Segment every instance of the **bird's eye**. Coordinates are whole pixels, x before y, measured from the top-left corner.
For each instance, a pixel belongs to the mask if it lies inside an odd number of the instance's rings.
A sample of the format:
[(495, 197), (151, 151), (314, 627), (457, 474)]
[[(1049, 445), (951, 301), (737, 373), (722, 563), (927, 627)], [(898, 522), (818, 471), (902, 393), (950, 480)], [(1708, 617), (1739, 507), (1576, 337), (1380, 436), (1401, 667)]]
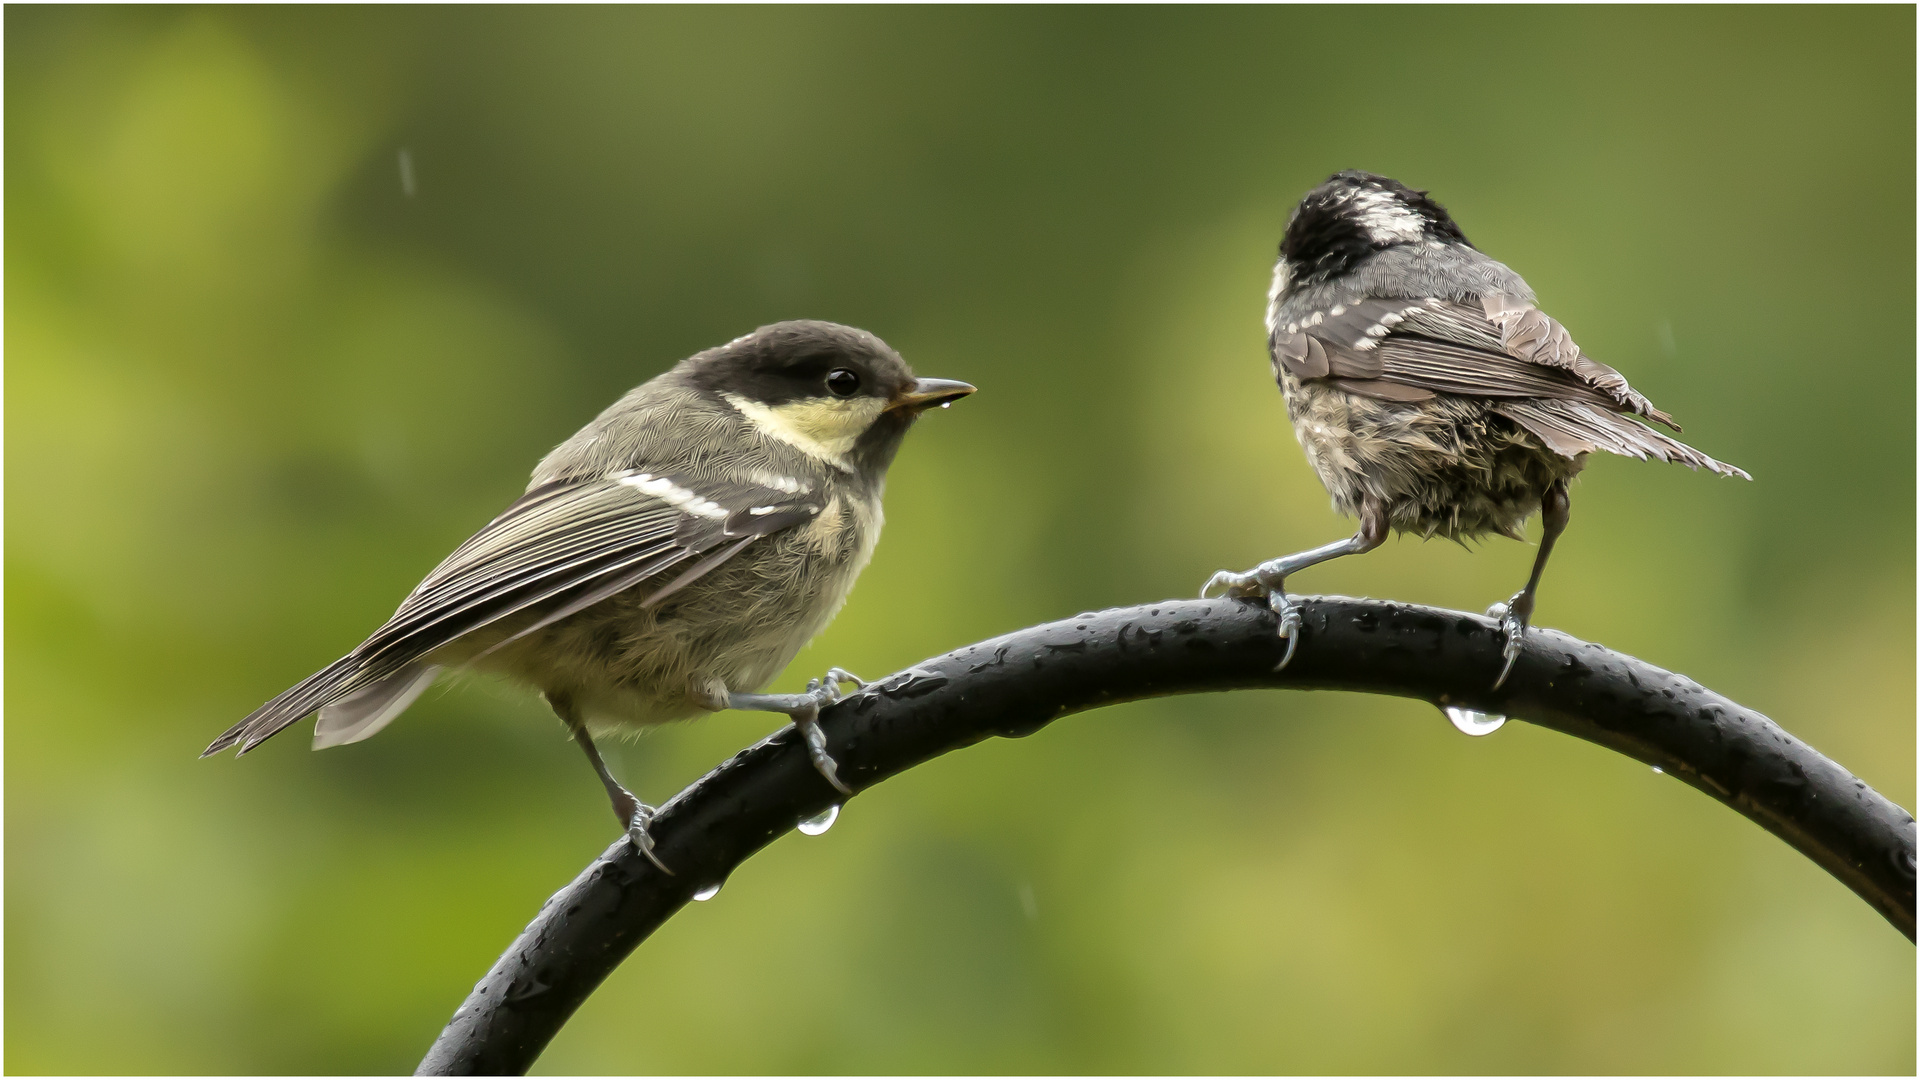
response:
[(861, 383), (858, 374), (851, 369), (839, 368), (830, 372), (826, 379), (826, 385), (829, 391), (836, 396), (844, 398), (852, 396), (859, 391)]

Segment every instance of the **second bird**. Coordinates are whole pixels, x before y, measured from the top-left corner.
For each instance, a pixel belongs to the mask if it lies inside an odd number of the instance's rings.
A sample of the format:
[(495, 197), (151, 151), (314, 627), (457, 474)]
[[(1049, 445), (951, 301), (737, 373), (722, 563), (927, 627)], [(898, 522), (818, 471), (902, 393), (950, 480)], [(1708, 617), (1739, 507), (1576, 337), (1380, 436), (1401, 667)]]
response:
[(817, 722), (820, 707), (838, 699), (840, 682), (859, 682), (837, 667), (794, 696), (757, 694), (839, 610), (880, 536), (885, 475), (915, 417), (973, 392), (968, 383), (915, 377), (895, 351), (866, 331), (824, 322), (778, 323), (689, 358), (625, 396), (541, 461), (524, 496), (435, 568), (382, 627), (349, 654), (270, 701), (216, 739), (205, 754), (237, 746), (241, 754), (316, 711), (315, 749), (367, 739), (405, 710), (448, 667), (499, 672), (538, 688), (585, 751), (634, 843), (658, 865), (647, 828), (654, 812), (611, 777), (591, 737), (731, 708), (777, 711), (791, 716), (823, 778), (846, 793)]
[(1267, 324), (1272, 365), (1299, 442), (1340, 513), (1360, 517), (1360, 529), (1349, 539), (1261, 564), (1246, 573), (1217, 572), (1202, 591), (1266, 597), (1288, 642), (1281, 666), (1292, 660), (1300, 636), (1301, 616), (1285, 594), (1286, 577), (1312, 565), (1379, 547), (1390, 530), (1465, 540), (1495, 533), (1522, 540), (1525, 520), (1542, 512), (1544, 532), (1529, 580), (1506, 604), (1495, 606), (1505, 640), (1496, 688), (1506, 680), (1520, 652), (1545, 564), (1570, 515), (1568, 484), (1595, 451), (1677, 463), (1746, 479), (1748, 475), (1642, 423), (1639, 417), (1680, 428), (1613, 369), (1584, 355), (1561, 325), (1534, 306), (1534, 293), (1518, 274), (1475, 249), (1445, 209), (1423, 192), (1376, 174), (1345, 170), (1306, 194), (1288, 221), (1270, 289)]

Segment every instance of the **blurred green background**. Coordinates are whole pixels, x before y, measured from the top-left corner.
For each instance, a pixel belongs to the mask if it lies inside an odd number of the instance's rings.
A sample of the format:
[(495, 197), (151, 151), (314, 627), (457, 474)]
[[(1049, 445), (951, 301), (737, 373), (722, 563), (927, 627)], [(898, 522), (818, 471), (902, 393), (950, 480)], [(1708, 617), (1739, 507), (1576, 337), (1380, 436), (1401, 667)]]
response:
[[(430, 566), (519, 492), (534, 461), (618, 394), (690, 352), (783, 317), (831, 318), (873, 329), (925, 373), (974, 380), (983, 392), (916, 430), (892, 475), (887, 538), (844, 613), (779, 685), (836, 662), (873, 677), (976, 639), (1086, 609), (1191, 594), (1210, 572), (1346, 536), (1284, 425), (1259, 329), (1269, 264), (1290, 205), (1333, 169), (1364, 166), (1434, 190), (1482, 249), (1520, 269), (1581, 343), (1686, 422), (1689, 442), (1752, 471), (1752, 485), (1612, 458), (1588, 469), (1538, 620), (1672, 667), (1769, 714), (1910, 809), (1915, 799), (1915, 17), (1912, 9), (73, 9), (6, 10), (6, 1060), (9, 1072), (405, 1072), (540, 902), (615, 838), (602, 793), (560, 727), (530, 693), (478, 679), (437, 690), (377, 740), (311, 755), (304, 725), (243, 761), (194, 759), (213, 734), (371, 631)], [(786, 836), (648, 942), (585, 1007), (540, 1062), (542, 1072), (1913, 1072), (1916, 955), (1895, 930), (1808, 861), (1722, 806), (1627, 759), (1522, 723), (1470, 740), (1418, 702), (1263, 691), (1116, 707), (942, 758), (858, 799), (825, 837)], [(1495, 540), (1476, 552), (1406, 539), (1300, 577), (1297, 587), (1481, 609), (1523, 581), (1531, 547)], [(776, 725), (736, 712), (615, 747), (615, 769), (657, 801)]]

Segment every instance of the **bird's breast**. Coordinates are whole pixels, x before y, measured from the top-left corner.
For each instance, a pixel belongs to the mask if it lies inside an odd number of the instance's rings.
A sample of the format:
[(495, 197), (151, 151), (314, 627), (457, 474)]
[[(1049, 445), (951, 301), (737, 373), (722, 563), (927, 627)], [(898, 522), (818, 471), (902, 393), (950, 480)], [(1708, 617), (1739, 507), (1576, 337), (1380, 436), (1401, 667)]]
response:
[(851, 587), (851, 575), (857, 575), (870, 559), (877, 543), (883, 522), (883, 514), (878, 499), (836, 493), (813, 521), (799, 531), (797, 538), (811, 559), (825, 562), (831, 567), (844, 567), (849, 576), (845, 587)]

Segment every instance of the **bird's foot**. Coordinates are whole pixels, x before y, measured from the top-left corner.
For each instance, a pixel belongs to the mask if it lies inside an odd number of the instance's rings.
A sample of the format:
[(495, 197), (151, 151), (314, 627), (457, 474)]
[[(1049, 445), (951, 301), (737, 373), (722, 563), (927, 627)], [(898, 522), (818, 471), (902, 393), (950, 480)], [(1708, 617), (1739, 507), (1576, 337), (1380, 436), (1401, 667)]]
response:
[(1265, 595), (1268, 589), (1258, 576), (1258, 568), (1245, 572), (1236, 572), (1224, 570), (1216, 571), (1203, 586), (1199, 599), (1211, 599), (1217, 590), (1224, 596), (1235, 598), (1248, 598)]
[(826, 739), (818, 721), (820, 710), (843, 699), (841, 687), (844, 683), (863, 688), (867, 683), (843, 669), (834, 667), (821, 678), (810, 680), (804, 693), (783, 695), (763, 694), (728, 694), (726, 703), (729, 708), (781, 712), (789, 717), (802, 737), (815, 770), (832, 786), (844, 795), (851, 796), (854, 792), (837, 776), (837, 764), (827, 751)]
[(1487, 615), (1498, 620), (1504, 640), (1502, 652), (1503, 666), (1492, 688), (1498, 690), (1508, 678), (1519, 656), (1529, 626), (1534, 604), (1532, 595), (1524, 590), (1505, 603), (1497, 603), (1488, 608)]
[(1295, 653), (1301, 633), (1302, 620), (1297, 607), (1285, 593), (1285, 573), (1271, 562), (1243, 573), (1221, 570), (1212, 575), (1201, 591), (1201, 599), (1207, 599), (1218, 589), (1226, 596), (1237, 598), (1263, 597), (1279, 619), (1278, 636), (1287, 642), (1287, 650), (1274, 670), (1281, 670), (1288, 666)]
[(1287, 648), (1281, 660), (1273, 670), (1278, 671), (1287, 667), (1294, 655), (1301, 635), (1302, 622), (1298, 607), (1292, 603), (1283, 588), (1275, 588), (1267, 595), (1268, 603), (1279, 619), (1279, 637), (1287, 641)]
[(548, 701), (588, 757), (610, 800), (611, 809), (634, 846), (661, 871), (671, 876), (673, 872), (656, 854), (649, 829), (657, 811), (643, 802), (614, 778), (575, 709), (570, 697), (563, 693), (548, 693)]
[(807, 689), (810, 694), (819, 694), (826, 693), (831, 695), (821, 702), (822, 707), (835, 703), (843, 696), (838, 688), (842, 685), (851, 684), (856, 690), (866, 688), (867, 682), (842, 668), (832, 666), (823, 677), (809, 681)]
[(627, 837), (639, 852), (663, 872), (671, 876), (674, 872), (664, 864), (656, 853), (650, 831), (650, 826), (657, 813), (657, 809), (641, 802), (623, 787), (620, 791), (626, 798), (615, 798), (615, 814), (625, 820)]
[(827, 751), (825, 735), (818, 722), (818, 706), (806, 714), (794, 714), (793, 719), (796, 728), (804, 738), (811, 761), (817, 772), (832, 786), (844, 795), (851, 796), (854, 792), (837, 776), (837, 764)]
[(840, 700), (843, 696), (841, 689), (842, 684), (852, 684), (857, 690), (866, 687), (865, 681), (842, 668), (832, 667), (822, 678), (808, 681), (806, 697), (813, 699), (812, 708), (803, 713), (793, 713), (794, 723), (805, 739), (811, 761), (822, 777), (843, 794), (850, 796), (854, 793), (837, 775), (837, 764), (827, 751), (824, 733), (818, 723), (819, 710)]

